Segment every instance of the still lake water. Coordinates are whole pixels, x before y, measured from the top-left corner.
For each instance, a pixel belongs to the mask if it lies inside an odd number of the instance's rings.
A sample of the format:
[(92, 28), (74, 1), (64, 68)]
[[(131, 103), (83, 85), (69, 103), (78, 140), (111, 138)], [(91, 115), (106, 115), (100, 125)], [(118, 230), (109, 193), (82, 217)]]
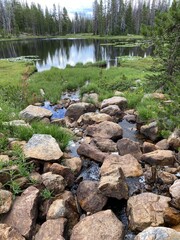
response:
[(52, 67), (65, 68), (68, 64), (72, 66), (80, 62), (84, 64), (88, 62), (94, 62), (103, 60), (107, 60), (107, 65), (115, 65), (117, 57), (122, 56), (139, 56), (144, 57), (148, 56), (152, 54), (152, 48), (150, 48), (143, 50), (139, 47), (117, 47), (106, 45), (100, 45), (107, 42), (104, 40), (74, 39), (63, 39), (57, 38), (55, 39), (34, 39), (30, 40), (14, 41), (0, 42), (0, 58), (8, 58), (24, 56), (37, 55), (39, 60), (36, 63), (37, 70), (40, 71), (48, 70)]

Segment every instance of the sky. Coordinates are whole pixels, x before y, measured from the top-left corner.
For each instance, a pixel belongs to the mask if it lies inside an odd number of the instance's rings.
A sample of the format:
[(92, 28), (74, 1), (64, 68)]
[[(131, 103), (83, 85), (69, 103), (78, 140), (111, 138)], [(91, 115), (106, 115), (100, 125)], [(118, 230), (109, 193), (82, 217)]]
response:
[(43, 7), (41, 8), (45, 8), (46, 5), (50, 10), (52, 8), (53, 4), (59, 5), (63, 8), (64, 7), (66, 7), (69, 13), (77, 12), (81, 12), (85, 11), (87, 12), (91, 11), (94, 0), (26, 0), (28, 4), (31, 4), (31, 2), (38, 3)]

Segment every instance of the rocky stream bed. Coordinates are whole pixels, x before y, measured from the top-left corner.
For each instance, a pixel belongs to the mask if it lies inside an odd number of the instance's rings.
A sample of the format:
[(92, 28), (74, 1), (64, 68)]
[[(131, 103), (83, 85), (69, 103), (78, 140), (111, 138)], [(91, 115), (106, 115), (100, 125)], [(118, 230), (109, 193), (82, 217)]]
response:
[[(66, 93), (55, 107), (48, 102), (43, 105), (39, 104), (31, 105), (19, 113), (22, 120), (8, 123), (14, 125), (21, 125), (30, 127), (29, 122), (36, 118), (48, 124), (54, 124), (67, 127), (75, 135), (75, 139), (71, 141), (63, 153), (53, 136), (42, 134), (34, 134), (28, 142), (21, 142), (16, 139), (10, 139), (10, 146), (19, 143), (22, 147), (27, 161), (35, 163), (35, 170), (30, 174), (34, 182), (33, 186), (28, 186), (28, 179), (21, 178), (17, 179), (24, 193), (14, 199), (11, 192), (4, 189), (3, 184), (8, 180), (10, 171), (18, 171), (15, 166), (0, 170), (0, 181), (2, 185), (0, 189), (0, 240), (19, 240), (23, 239), (46, 240), (124, 240), (180, 240), (180, 155), (177, 150), (180, 145), (180, 135), (177, 129), (167, 140), (158, 138), (158, 128), (156, 122), (152, 122), (146, 125), (138, 120), (137, 113), (132, 109), (128, 109), (127, 100), (123, 97), (115, 96), (99, 103), (97, 93), (85, 95), (81, 102), (76, 93), (72, 94)], [(39, 193), (45, 188), (52, 192), (54, 197), (43, 200)], [(11, 157), (7, 155), (0, 155), (1, 161), (8, 161)], [(93, 101), (94, 104), (88, 103)]]

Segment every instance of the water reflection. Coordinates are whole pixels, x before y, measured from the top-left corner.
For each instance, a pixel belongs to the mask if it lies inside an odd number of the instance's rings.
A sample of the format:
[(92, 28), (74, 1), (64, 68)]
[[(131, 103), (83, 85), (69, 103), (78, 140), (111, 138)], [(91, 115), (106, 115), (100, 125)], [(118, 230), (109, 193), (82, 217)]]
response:
[(117, 57), (126, 55), (127, 56), (139, 56), (144, 57), (148, 56), (152, 54), (152, 48), (147, 49), (143, 50), (139, 47), (131, 47), (133, 48), (125, 47), (116, 47), (109, 45), (101, 45), (102, 43), (106, 43), (106, 40), (68, 39), (31, 39), (33, 40), (14, 41), (0, 42), (0, 58), (4, 58), (17, 57), (22, 56), (35, 55), (39, 56), (39, 60), (36, 64), (38, 71), (42, 71), (50, 69), (52, 66), (60, 68), (65, 68), (68, 64), (73, 66), (79, 62), (81, 62), (84, 64), (88, 62), (94, 62), (104, 60), (106, 60), (109, 66), (116, 65), (116, 61)]

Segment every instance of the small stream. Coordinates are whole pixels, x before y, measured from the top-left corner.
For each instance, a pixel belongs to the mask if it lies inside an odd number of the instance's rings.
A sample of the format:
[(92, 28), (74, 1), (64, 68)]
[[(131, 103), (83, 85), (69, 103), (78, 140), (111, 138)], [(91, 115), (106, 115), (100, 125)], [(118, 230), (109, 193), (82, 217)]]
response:
[[(71, 191), (75, 194), (77, 189), (80, 182), (84, 180), (99, 181), (100, 179), (100, 164), (88, 159), (84, 158), (83, 161), (83, 165), (82, 169), (80, 173), (76, 179)], [(104, 209), (111, 209), (115, 214), (118, 218), (125, 226), (126, 231), (125, 240), (134, 240), (135, 234), (128, 231), (128, 218), (126, 212), (127, 204), (127, 200), (118, 200), (113, 198), (109, 198), (107, 203)], [(133, 141), (138, 142), (142, 144), (144, 139), (138, 132), (136, 128), (136, 123), (131, 123), (126, 120), (122, 120), (119, 124), (123, 129), (123, 138), (127, 138)], [(125, 178), (129, 189), (129, 196), (140, 193), (144, 191), (144, 186), (145, 180), (143, 176), (141, 177), (137, 177)], [(43, 107), (51, 111), (53, 114), (51, 118), (54, 119), (61, 118), (65, 118), (66, 108), (62, 107), (60, 109), (58, 105), (52, 106), (49, 102), (45, 102)], [(70, 141), (67, 150), (69, 154), (73, 157), (79, 157), (77, 150), (79, 146), (82, 139), (78, 141)], [(67, 92), (63, 94), (61, 99), (68, 99), (68, 98), (72, 101), (79, 101), (79, 91), (72, 93)]]

